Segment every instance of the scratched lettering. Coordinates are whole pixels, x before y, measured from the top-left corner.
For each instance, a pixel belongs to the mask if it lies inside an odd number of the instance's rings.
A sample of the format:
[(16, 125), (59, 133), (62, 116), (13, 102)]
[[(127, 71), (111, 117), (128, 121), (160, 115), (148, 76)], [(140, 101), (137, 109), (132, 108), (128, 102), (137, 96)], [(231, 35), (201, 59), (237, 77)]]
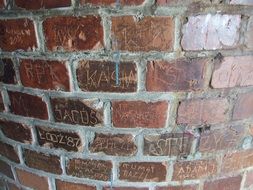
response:
[(78, 134), (72, 132), (68, 132), (64, 131), (54, 130), (47, 128), (37, 127), (37, 132), (38, 140), (39, 144), (46, 147), (55, 148), (62, 148), (68, 151), (79, 151), (81, 148), (81, 140)]
[(153, 135), (145, 136), (144, 139), (144, 153), (145, 155), (158, 156), (179, 156), (184, 157), (190, 154), (193, 138), (191, 135), (178, 133), (166, 133), (168, 134), (157, 135)]

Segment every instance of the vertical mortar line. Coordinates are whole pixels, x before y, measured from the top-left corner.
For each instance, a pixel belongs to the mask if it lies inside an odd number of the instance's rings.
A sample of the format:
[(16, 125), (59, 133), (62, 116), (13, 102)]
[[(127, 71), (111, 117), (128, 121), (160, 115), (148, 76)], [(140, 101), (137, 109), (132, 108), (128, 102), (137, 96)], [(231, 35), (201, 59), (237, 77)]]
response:
[(111, 17), (102, 12), (100, 12), (100, 13), (102, 20), (103, 29), (104, 35), (104, 42), (105, 50), (110, 51), (112, 49), (111, 42), (112, 37), (111, 34)]
[(35, 32), (37, 40), (38, 47), (39, 51), (45, 52), (46, 51), (45, 42), (45, 38), (43, 32), (43, 20), (40, 18), (35, 18), (34, 21), (35, 28)]
[(49, 190), (56, 190), (55, 179), (51, 177), (48, 177)]
[(4, 87), (1, 91), (3, 101), (5, 110), (5, 112), (10, 113), (11, 111), (10, 107), (9, 106), (11, 105), (8, 93), (6, 87)]
[(175, 29), (174, 33), (175, 37), (174, 35), (174, 51), (179, 53), (179, 55), (182, 51), (181, 44), (181, 30), (182, 26), (181, 19), (182, 21), (181, 15), (177, 15), (176, 17), (175, 15), (174, 22)]
[(144, 144), (144, 135), (142, 131), (139, 131), (139, 132), (136, 136), (137, 150), (136, 157), (140, 157), (143, 156), (144, 152), (143, 154)]
[(166, 177), (167, 181), (170, 181), (171, 183), (174, 171), (173, 165), (173, 161), (168, 161), (170, 162), (166, 162), (168, 163), (168, 167), (166, 168), (167, 170), (167, 176)]
[(203, 189), (204, 187), (204, 182), (202, 180), (199, 184), (198, 190), (205, 190)]
[(240, 36), (239, 34), (239, 44), (245, 46), (246, 46), (246, 42), (245, 37), (246, 39), (245, 32), (246, 32), (248, 27), (249, 21), (250, 16), (247, 16), (241, 15), (241, 20), (242, 18), (239, 31)]
[(18, 155), (18, 156), (20, 160), (20, 164), (23, 165), (25, 164), (23, 157), (22, 149), (21, 145), (17, 145)]
[(77, 8), (79, 5), (79, 0), (71, 0), (71, 4), (73, 8)]
[(204, 90), (207, 91), (211, 88), (212, 73), (213, 73), (215, 66), (215, 59), (213, 58), (214, 59), (207, 58), (208, 62), (207, 60), (206, 67), (206, 71), (204, 71)]
[(167, 118), (168, 116), (167, 128), (170, 128), (171, 130), (175, 129), (173, 128), (176, 127), (177, 123), (176, 122), (177, 116), (177, 112), (179, 105), (179, 101), (176, 96), (175, 98), (169, 101), (170, 110), (169, 108), (168, 113), (168, 114)]
[(65, 155), (61, 155), (60, 158), (60, 163), (62, 170), (62, 175), (66, 175), (66, 159)]
[(52, 108), (50, 98), (50, 94), (49, 96), (48, 92), (45, 92), (43, 95), (42, 99), (44, 100), (47, 106), (48, 116), (48, 120), (52, 122), (56, 121), (54, 119)]
[(20, 59), (16, 57), (15, 53), (12, 59), (14, 68), (14, 69), (17, 82), (17, 85), (22, 86), (22, 82), (21, 81), (19, 67), (20, 69)]
[(38, 140), (36, 130), (34, 125), (31, 126), (32, 142), (32, 145), (37, 145), (38, 144)]
[(66, 61), (65, 64), (66, 67), (68, 72), (69, 78), (70, 92), (76, 91), (76, 87), (75, 82), (76, 84), (76, 76), (75, 78), (76, 74), (75, 76), (73, 66), (73, 62), (71, 59), (70, 61)]
[(18, 181), (17, 173), (16, 172), (13, 165), (11, 165), (11, 168), (14, 178), (15, 181)]
[(109, 100), (105, 100), (107, 101), (104, 101), (104, 126), (107, 128), (112, 128), (112, 120), (111, 115), (112, 117), (111, 112), (111, 102)]
[(137, 92), (147, 91), (146, 90), (146, 77), (147, 67), (146, 69), (147, 65), (147, 62), (143, 60), (140, 60), (137, 64), (136, 62), (137, 70)]
[(112, 182), (118, 181), (118, 174), (119, 170), (118, 172), (119, 165), (119, 162), (117, 161), (112, 160), (112, 166), (113, 164), (112, 171), (112, 180), (111, 178)]
[(242, 178), (241, 187), (240, 185), (241, 189), (240, 187), (241, 190), (244, 188), (246, 180), (247, 175), (245, 174), (247, 174), (247, 170), (245, 171), (244, 172)]
[(89, 148), (89, 144), (92, 140), (93, 141), (95, 134), (95, 133), (91, 131), (85, 130), (84, 137), (84, 144), (83, 148), (84, 146), (83, 152), (87, 154), (89, 154), (90, 153)]

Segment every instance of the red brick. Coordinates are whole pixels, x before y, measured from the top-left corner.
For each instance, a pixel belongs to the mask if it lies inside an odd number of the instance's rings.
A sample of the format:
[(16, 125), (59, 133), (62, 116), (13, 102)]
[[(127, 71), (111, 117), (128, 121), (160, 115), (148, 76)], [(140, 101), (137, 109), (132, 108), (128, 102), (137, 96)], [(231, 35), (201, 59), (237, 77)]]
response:
[(13, 172), (12, 174), (11, 166), (4, 162), (5, 161), (0, 160), (0, 173), (4, 174), (4, 175), (9, 177), (10, 178), (14, 179)]
[(140, 21), (136, 21), (133, 16), (120, 16), (118, 17), (112, 17), (112, 27), (113, 45), (113, 49), (117, 50), (115, 49), (130, 51), (168, 51), (173, 49), (174, 35), (174, 23), (172, 17), (156, 17), (146, 16), (142, 19)]
[(242, 176), (238, 176), (234, 177), (230, 177), (207, 182), (204, 183), (204, 190), (215, 190), (213, 189), (222, 190), (240, 190), (240, 185), (242, 180)]
[(11, 104), (10, 108), (12, 113), (23, 116), (36, 118), (41, 119), (48, 119), (48, 115), (46, 103), (43, 101), (41, 97), (35, 96), (32, 95), (19, 92), (12, 92), (10, 91), (8, 92)]
[(9, 138), (16, 141), (29, 144), (32, 142), (32, 136), (30, 128), (23, 124), (16, 123), (11, 121), (1, 120), (0, 121), (0, 128), (4, 135)]
[(103, 28), (101, 24), (101, 18), (94, 16), (75, 17), (67, 16), (60, 16), (58, 17), (54, 17), (46, 19), (43, 23), (44, 33), (45, 33), (46, 45), (49, 50), (53, 51), (63, 49), (67, 51), (90, 50), (95, 50), (100, 49), (103, 45)]
[(187, 185), (183, 186), (175, 186), (161, 187), (157, 187), (156, 190), (197, 190), (198, 186), (196, 185)]
[(0, 83), (1, 82), (8, 84), (16, 84), (16, 76), (13, 63), (11, 59), (1, 59), (0, 62), (3, 68), (3, 73), (1, 73), (0, 79)]
[(97, 102), (98, 101), (88, 100), (75, 100), (60, 98), (54, 98), (56, 99), (51, 99), (52, 108), (54, 117), (56, 122), (61, 122), (71, 124), (76, 124), (88, 126), (100, 126), (103, 122), (103, 112), (102, 105)]
[[(251, 49), (253, 49), (253, 37), (252, 33), (253, 29), (253, 17), (252, 15), (249, 19), (247, 29), (245, 36), (245, 42), (247, 47)], [(253, 6), (253, 2), (252, 0), (252, 4)]]
[[(114, 0), (80, 0), (80, 4), (83, 5), (87, 4), (100, 5), (117, 5), (116, 1)], [(119, 5), (129, 5), (127, 6), (136, 5), (140, 5), (146, 0), (120, 0)]]
[(220, 14), (213, 15), (209, 14), (207, 15), (190, 16), (187, 23), (183, 27), (183, 35), (181, 43), (184, 50), (200, 50), (204, 49), (206, 50), (225, 49), (235, 48), (238, 44), (239, 38), (239, 31), (241, 20), (241, 15), (218, 15)]
[(25, 186), (28, 187), (38, 190), (49, 190), (48, 179), (45, 177), (39, 176), (33, 173), (28, 172), (23, 170), (17, 169), (16, 168), (17, 177), (20, 183)]
[(122, 128), (132, 128), (136, 127), (149, 128), (160, 128), (165, 127), (166, 119), (167, 117), (168, 103), (164, 101), (165, 102), (157, 102), (151, 103), (153, 102), (131, 101), (114, 101), (116, 102), (112, 102), (112, 116), (113, 124), (115, 127)]
[(200, 90), (204, 88), (205, 70), (206, 65), (207, 61), (202, 59), (193, 59), (189, 60), (183, 59), (178, 60), (169, 62), (165, 61), (157, 61), (149, 62), (147, 71), (146, 82), (146, 87), (147, 91), (181, 91)]
[(156, 0), (156, 4), (162, 6), (190, 6), (188, 5), (198, 7), (200, 3), (201, 4), (220, 4), (224, 1), (222, 0), (212, 0), (208, 1), (198, 0)]
[(96, 188), (97, 187), (88, 185), (82, 184), (80, 184), (68, 182), (62, 181), (57, 179), (56, 182), (56, 189), (59, 190), (96, 190)]
[(12, 183), (9, 183), (8, 181), (8, 187), (9, 189), (7, 190), (22, 190), (21, 187), (19, 187), (16, 185)]
[(64, 130), (58, 130), (50, 128), (44, 127), (36, 127), (37, 131), (37, 136), (39, 145), (49, 148), (60, 148), (69, 151), (81, 151), (82, 149), (82, 142), (80, 137), (77, 133)]
[(237, 100), (236, 101), (233, 112), (233, 118), (234, 120), (245, 119), (251, 117), (252, 117), (253, 113), (253, 93), (248, 93), (244, 94), (240, 94)]
[(205, 178), (216, 174), (217, 172), (217, 164), (216, 160), (198, 160), (194, 161), (185, 161), (177, 162), (174, 164), (173, 181), (180, 181), (198, 179)]
[(81, 178), (87, 178), (104, 181), (109, 181), (111, 178), (112, 167), (112, 163), (110, 161), (96, 160), (92, 160), (76, 159), (72, 159), (68, 162), (66, 170), (68, 175), (75, 176)]
[(32, 21), (28, 19), (14, 19), (12, 20), (0, 20), (0, 27), (1, 31), (0, 36), (0, 48), (4, 51), (14, 51), (19, 49), (31, 51), (31, 50), (36, 48), (37, 46), (35, 31), (33, 21)]
[(130, 156), (135, 155), (137, 151), (137, 147), (134, 142), (133, 136), (132, 135), (124, 134), (115, 134), (117, 135), (109, 134), (96, 134), (96, 135), (92, 143), (90, 143), (90, 151), (93, 152), (102, 152), (108, 155), (123, 156)]
[(163, 163), (145, 162), (123, 162), (125, 163), (120, 163), (119, 168), (119, 179), (124, 181), (135, 182), (159, 182), (166, 181), (166, 176), (167, 172), (166, 168), (168, 167)]
[(114, 92), (135, 92), (137, 89), (137, 69), (135, 64), (130, 62), (121, 62), (119, 66), (118, 80), (119, 84), (116, 83), (116, 68), (115, 63), (111, 62), (91, 61), (81, 61), (77, 69), (77, 78), (79, 86), (83, 91), (91, 91)]
[(60, 157), (52, 155), (42, 153), (26, 149), (23, 152), (25, 163), (28, 167), (34, 168), (39, 170), (43, 170), (43, 171), (52, 173), (57, 174), (61, 174), (62, 172), (61, 166), (60, 163)]
[(2, 96), (0, 91), (0, 110), (1, 112), (5, 110), (5, 109)]
[(179, 106), (178, 110), (178, 114), (177, 123), (182, 124), (197, 124), (195, 125), (204, 124), (212, 124), (221, 123), (227, 121), (228, 117), (228, 111), (229, 107), (228, 102), (226, 99), (204, 99), (202, 100), (190, 100), (182, 101)]
[(230, 4), (234, 4), (247, 5), (253, 5), (253, 1), (251, 0), (230, 0), (229, 2)]
[(5, 4), (4, 5), (4, 0), (0, 0), (0, 9), (4, 8)]
[(234, 149), (240, 145), (244, 136), (245, 131), (245, 127), (241, 125), (237, 125), (239, 126), (226, 126), (225, 128), (213, 129), (201, 133), (199, 145), (199, 151), (202, 152), (212, 152), (222, 150)]
[(223, 61), (222, 62), (217, 64), (212, 76), (212, 80), (211, 84), (213, 88), (225, 88), (236, 87), (249, 86), (253, 85), (253, 77), (252, 73), (253, 67), (252, 63), (253, 61), (253, 56), (242, 56), (240, 57), (225, 57)]
[(63, 7), (67, 7), (71, 6), (71, 0), (53, 0), (55, 1), (49, 0), (15, 0), (16, 7), (17, 6), (21, 8), (24, 8), (28, 10), (32, 10), (45, 9), (43, 8), (47, 9)]
[(14, 162), (19, 163), (19, 158), (17, 152), (14, 148), (14, 147), (8, 144), (4, 143), (0, 141), (0, 155), (4, 156), (5, 157)]
[(232, 172), (243, 169), (249, 167), (251, 167), (253, 164), (253, 149), (249, 149), (249, 150), (238, 151), (233, 153), (228, 153), (223, 157), (222, 164), (222, 172)]
[(60, 90), (69, 91), (70, 86), (68, 72), (66, 67), (64, 64), (65, 62), (56, 61), (40, 60), (30, 60), (26, 59), (28, 60), (21, 60), (20, 67), (20, 76), (22, 84), (27, 87), (38, 88), (49, 90)]
[(148, 188), (142, 188), (128, 187), (104, 187), (103, 190), (148, 190)]
[(250, 171), (246, 173), (246, 177), (244, 185), (244, 187), (249, 188), (247, 187), (253, 186), (253, 171)]

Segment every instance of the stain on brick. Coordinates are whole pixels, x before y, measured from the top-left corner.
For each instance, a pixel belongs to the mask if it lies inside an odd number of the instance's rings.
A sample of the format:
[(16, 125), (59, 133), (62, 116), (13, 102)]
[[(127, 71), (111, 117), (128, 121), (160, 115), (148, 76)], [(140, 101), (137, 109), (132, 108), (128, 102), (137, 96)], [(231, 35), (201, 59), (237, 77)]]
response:
[(244, 93), (246, 94), (242, 94), (238, 95), (238, 99), (236, 100), (233, 112), (233, 118), (234, 120), (245, 119), (251, 117), (252, 117), (253, 111), (253, 93)]

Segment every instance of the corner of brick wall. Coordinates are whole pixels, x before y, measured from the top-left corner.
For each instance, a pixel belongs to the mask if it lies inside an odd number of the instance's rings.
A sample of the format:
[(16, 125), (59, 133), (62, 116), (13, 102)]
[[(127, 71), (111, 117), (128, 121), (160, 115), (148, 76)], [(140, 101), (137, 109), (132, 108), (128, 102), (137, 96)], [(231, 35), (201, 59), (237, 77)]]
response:
[(253, 0), (245, 0), (98, 0), (0, 0), (0, 170), (0, 189), (73, 190), (217, 190), (251, 190), (253, 186), (253, 37)]

